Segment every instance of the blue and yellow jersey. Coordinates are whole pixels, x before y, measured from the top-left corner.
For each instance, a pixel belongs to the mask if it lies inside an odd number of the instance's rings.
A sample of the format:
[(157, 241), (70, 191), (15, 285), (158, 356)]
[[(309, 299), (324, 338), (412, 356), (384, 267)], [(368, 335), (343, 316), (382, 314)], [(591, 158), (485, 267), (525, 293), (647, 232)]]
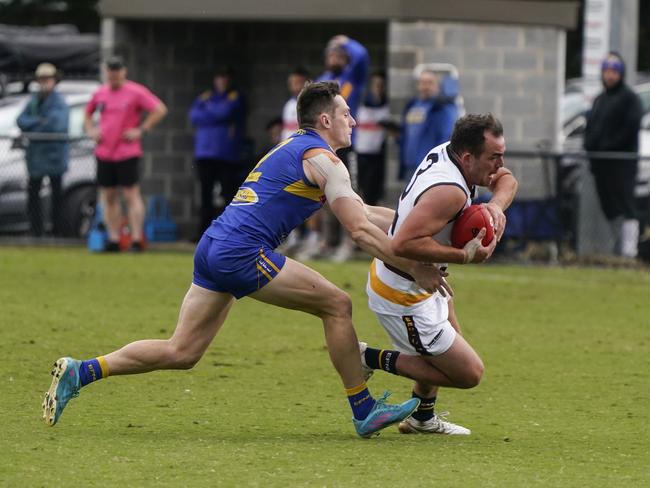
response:
[(308, 181), (303, 169), (303, 155), (308, 149), (321, 148), (332, 151), (330, 147), (314, 130), (299, 130), (291, 136), (277, 145), (260, 160), (250, 173), (231, 202), (221, 216), (212, 223), (205, 234), (217, 240), (227, 241), (235, 256), (238, 249), (263, 246), (273, 249), (281, 243), (291, 231), (303, 222), (324, 204), (325, 198), (319, 187)]

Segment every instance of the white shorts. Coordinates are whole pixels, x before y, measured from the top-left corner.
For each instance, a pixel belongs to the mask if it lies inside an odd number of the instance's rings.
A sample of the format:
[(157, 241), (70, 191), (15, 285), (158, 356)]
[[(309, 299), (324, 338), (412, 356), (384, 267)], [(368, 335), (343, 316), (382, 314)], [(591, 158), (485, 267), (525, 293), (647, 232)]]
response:
[(386, 300), (379, 296), (368, 288), (369, 302), (370, 308), (374, 311), (380, 323), (387, 332), (396, 350), (408, 354), (437, 356), (447, 351), (453, 343), (457, 333), (448, 319), (448, 301), (437, 294), (413, 307), (402, 307)]
[(450, 348), (454, 341), (457, 333), (448, 320), (442, 322), (434, 323), (428, 315), (416, 315), (398, 316), (375, 312), (379, 321), (389, 335), (396, 350), (410, 355), (427, 355), (436, 356), (444, 353)]

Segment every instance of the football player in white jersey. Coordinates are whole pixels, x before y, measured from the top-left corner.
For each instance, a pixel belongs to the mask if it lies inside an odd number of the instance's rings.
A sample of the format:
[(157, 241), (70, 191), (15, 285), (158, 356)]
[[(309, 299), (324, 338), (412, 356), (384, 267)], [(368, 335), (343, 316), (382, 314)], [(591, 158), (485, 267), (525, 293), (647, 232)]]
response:
[[(504, 167), (505, 142), (501, 123), (490, 114), (465, 116), (457, 121), (450, 141), (432, 149), (419, 166), (400, 197), (392, 223), (386, 225), (395, 255), (431, 264), (445, 271), (448, 263), (460, 264), (481, 263), (490, 257), (505, 228), (506, 219), (504, 213), (514, 198), (518, 184), (511, 172)], [(415, 380), (412, 396), (421, 400), (420, 408), (398, 426), (401, 433), (436, 433), (456, 435), (469, 435), (468, 429), (446, 421), (433, 412), (439, 386), (471, 388), (479, 384), (484, 368), (480, 357), (461, 335), (451, 296), (443, 296), (440, 292), (428, 293), (419, 287), (409, 275), (375, 258), (371, 264), (367, 289), (370, 306), (389, 335), (394, 346), (393, 350), (374, 349), (360, 342), (362, 361), (367, 377), (377, 368)], [(488, 187), (493, 196), (485, 206), (492, 216), (496, 237), (487, 247), (481, 244), (485, 229), (462, 249), (452, 248), (450, 240), (451, 229), (456, 218), (469, 205), (476, 185)]]

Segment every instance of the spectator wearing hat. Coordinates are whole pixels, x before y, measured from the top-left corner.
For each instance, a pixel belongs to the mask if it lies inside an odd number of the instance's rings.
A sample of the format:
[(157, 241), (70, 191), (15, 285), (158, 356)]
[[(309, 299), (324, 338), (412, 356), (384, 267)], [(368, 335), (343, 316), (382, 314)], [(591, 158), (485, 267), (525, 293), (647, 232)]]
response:
[(68, 140), (69, 109), (62, 95), (55, 90), (58, 79), (57, 67), (49, 63), (41, 63), (36, 70), (35, 75), (40, 90), (32, 96), (17, 120), (17, 125), (27, 136), (26, 160), (29, 179), (28, 186), (28, 212), (32, 235), (42, 236), (45, 229), (43, 211), (41, 206), (40, 191), (44, 178), (48, 177), (51, 190), (51, 209), (52, 233), (57, 236), (60, 232), (61, 223), (62, 192), (61, 188), (62, 176), (68, 168), (69, 149)]
[[(199, 227), (197, 237), (201, 236), (203, 232), (230, 202), (238, 190), (248, 168), (248, 161), (243, 165), (242, 157), (246, 107), (243, 95), (233, 85), (233, 74), (230, 68), (222, 67), (215, 73), (212, 89), (203, 92), (192, 104), (189, 115), (195, 130), (194, 154), (196, 170), (201, 189), (201, 206)], [(219, 209), (215, 209), (213, 193), (216, 182), (220, 184), (223, 206)]]
[[(86, 108), (84, 123), (87, 134), (96, 141), (97, 179), (100, 190), (100, 197), (104, 207), (104, 220), (108, 233), (107, 251), (120, 251), (119, 242), (122, 214), (119, 193), (120, 189), (127, 204), (129, 225), (132, 239), (131, 250), (142, 251), (143, 228), (145, 209), (139, 186), (139, 162), (143, 153), (141, 143), (142, 137), (156, 126), (167, 113), (166, 105), (146, 87), (127, 79), (127, 69), (122, 59), (117, 56), (107, 59), (105, 73), (107, 82), (95, 92)], [(99, 126), (93, 120), (94, 112), (99, 112)]]
[[(625, 82), (625, 63), (618, 53), (610, 52), (601, 65), (604, 91), (595, 98), (591, 111), (588, 115), (584, 143), (585, 149), (590, 152), (622, 152), (638, 154), (639, 145), (639, 133), (642, 116), (642, 105), (638, 96)], [(607, 158), (591, 157), (590, 162), (602, 210), (610, 224), (612, 234), (615, 240), (615, 251), (622, 256), (633, 258), (637, 256), (639, 233), (639, 224), (636, 213), (634, 194), (638, 164), (638, 159)]]

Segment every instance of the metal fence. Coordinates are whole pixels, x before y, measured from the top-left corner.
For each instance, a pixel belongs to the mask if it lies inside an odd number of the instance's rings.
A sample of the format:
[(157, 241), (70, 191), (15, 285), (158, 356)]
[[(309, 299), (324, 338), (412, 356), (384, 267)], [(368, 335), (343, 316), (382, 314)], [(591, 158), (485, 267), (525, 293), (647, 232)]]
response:
[[(96, 165), (93, 153), (94, 142), (84, 137), (73, 138), (58, 134), (23, 134), (17, 137), (0, 137), (0, 235), (22, 235), (49, 236), (79, 239), (85, 237), (89, 230), (93, 218), (97, 200), (96, 179)], [(54, 140), (59, 141), (64, 140), (68, 142), (70, 152), (68, 170), (62, 175), (60, 197), (56, 199), (56, 187), (49, 177), (38, 178), (28, 173), (25, 157), (25, 149), (28, 144)]]
[(548, 258), (552, 260), (573, 255), (587, 257), (599, 255), (613, 255), (617, 253), (617, 239), (602, 211), (589, 161), (592, 158), (611, 161), (612, 169), (623, 160), (638, 160), (638, 170), (635, 191), (635, 200), (640, 227), (640, 240), (642, 245), (647, 239), (646, 229), (650, 223), (650, 157), (629, 153), (564, 152), (538, 151), (507, 151), (506, 158), (508, 167), (512, 169), (521, 184), (517, 198), (508, 212), (508, 225), (506, 231), (506, 239), (511, 241), (510, 249), (542, 241), (552, 244)]
[[(499, 250), (506, 255), (519, 253), (533, 243), (544, 242), (547, 246), (547, 259), (553, 260), (568, 255), (586, 256), (596, 254), (605, 255), (614, 254), (615, 237), (602, 213), (589, 165), (589, 157), (611, 159), (613, 164), (622, 159), (639, 158), (638, 184), (635, 191), (642, 238), (646, 227), (650, 228), (650, 158), (626, 153), (587, 154), (583, 152), (568, 153), (534, 150), (530, 151), (508, 151), (506, 161), (521, 183), (518, 196), (508, 213), (508, 224), (504, 243)], [(97, 200), (96, 169), (92, 141), (83, 137), (72, 138), (54, 134), (24, 134), (14, 138), (0, 137), (0, 236), (35, 235), (82, 239), (87, 235), (93, 219)], [(62, 178), (62, 192), (58, 203), (53, 201), (52, 186), (48, 177), (43, 178), (36, 203), (29, 204), (29, 190), (30, 180), (25, 159), (25, 147), (31, 142), (58, 139), (65, 137), (70, 146), (69, 168)], [(398, 182), (390, 182), (389, 186), (396, 187)]]

